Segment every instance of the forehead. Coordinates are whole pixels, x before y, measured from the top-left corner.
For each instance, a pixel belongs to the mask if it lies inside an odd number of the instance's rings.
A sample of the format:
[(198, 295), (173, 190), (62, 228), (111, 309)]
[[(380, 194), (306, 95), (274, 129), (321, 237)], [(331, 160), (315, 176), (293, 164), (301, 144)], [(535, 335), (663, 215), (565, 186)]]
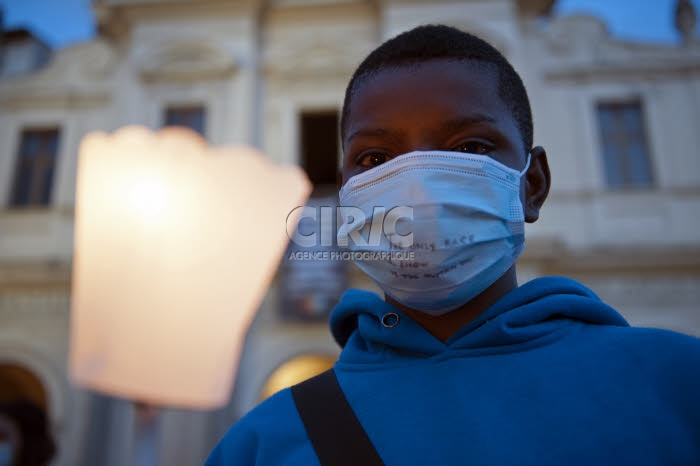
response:
[(426, 125), (441, 119), (466, 114), (488, 114), (497, 119), (514, 121), (510, 111), (499, 95), (498, 90), (498, 70), (495, 64), (471, 60), (436, 59), (413, 64), (396, 66), (384, 68), (361, 79), (356, 87), (350, 100), (344, 134), (344, 142), (359, 127), (377, 125), (384, 126), (401, 123)]

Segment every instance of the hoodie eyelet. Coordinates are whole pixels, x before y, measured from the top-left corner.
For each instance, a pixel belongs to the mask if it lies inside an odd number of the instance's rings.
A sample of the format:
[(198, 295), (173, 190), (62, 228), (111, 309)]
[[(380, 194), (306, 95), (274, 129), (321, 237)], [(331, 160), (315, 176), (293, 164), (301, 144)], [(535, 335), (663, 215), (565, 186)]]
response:
[(398, 314), (394, 312), (387, 312), (382, 318), (382, 323), (385, 328), (392, 328), (398, 325), (400, 319)]

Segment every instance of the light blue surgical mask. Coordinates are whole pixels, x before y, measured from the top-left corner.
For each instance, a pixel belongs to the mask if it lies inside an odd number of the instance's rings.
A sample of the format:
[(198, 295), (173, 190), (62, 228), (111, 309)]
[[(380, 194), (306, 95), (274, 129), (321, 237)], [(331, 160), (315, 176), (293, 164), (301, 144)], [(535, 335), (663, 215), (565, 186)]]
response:
[[(379, 166), (351, 178), (340, 191), (340, 205), (360, 209), (365, 217), (358, 222), (357, 216), (343, 215), (343, 224), (339, 227), (338, 245), (347, 244), (352, 252), (389, 253), (398, 251), (414, 253), (412, 259), (382, 260), (375, 254), (359, 261), (360, 254), (353, 254), (356, 265), (374, 280), (386, 294), (405, 306), (433, 315), (440, 315), (451, 311), (473, 299), (501, 277), (515, 262), (524, 249), (524, 214), (520, 197), (520, 179), (530, 165), (530, 154), (522, 171), (515, 170), (483, 155), (440, 151), (418, 151), (399, 156)], [(397, 207), (411, 207), (412, 219), (404, 208), (402, 218), (394, 218), (387, 224), (388, 212)], [(376, 228), (378, 215), (385, 216), (383, 233), (378, 238)]]

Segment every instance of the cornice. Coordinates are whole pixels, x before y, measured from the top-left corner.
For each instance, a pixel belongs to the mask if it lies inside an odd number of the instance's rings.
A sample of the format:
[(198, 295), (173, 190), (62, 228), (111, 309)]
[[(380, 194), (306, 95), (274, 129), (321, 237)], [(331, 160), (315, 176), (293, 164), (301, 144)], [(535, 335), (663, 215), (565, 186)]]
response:
[(71, 89), (53, 89), (42, 92), (32, 92), (0, 93), (0, 109), (7, 112), (16, 112), (30, 110), (46, 110), (53, 109), (74, 110), (76, 109), (85, 110), (104, 107), (109, 105), (111, 101), (111, 97), (109, 93), (105, 92), (96, 92), (86, 93)]
[(655, 246), (643, 245), (634, 246), (604, 245), (596, 244), (589, 247), (572, 248), (563, 243), (561, 238), (544, 237), (531, 235), (527, 241), (527, 247), (520, 260), (522, 263), (535, 264), (545, 270), (556, 271), (590, 273), (596, 272), (615, 273), (671, 273), (675, 272), (700, 276), (700, 243), (694, 246), (678, 245)]
[(145, 46), (134, 53), (135, 66), (141, 79), (146, 83), (161, 82), (189, 82), (203, 80), (225, 79), (230, 77), (239, 69), (239, 61), (219, 43), (196, 37), (183, 37), (176, 40), (164, 41)]

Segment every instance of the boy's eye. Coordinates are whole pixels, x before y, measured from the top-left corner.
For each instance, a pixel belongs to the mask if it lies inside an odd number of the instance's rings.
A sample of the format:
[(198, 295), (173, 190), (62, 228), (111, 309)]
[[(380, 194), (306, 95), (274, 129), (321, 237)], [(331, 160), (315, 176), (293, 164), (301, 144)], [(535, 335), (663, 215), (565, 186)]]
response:
[(387, 161), (387, 155), (383, 153), (376, 152), (366, 154), (361, 157), (359, 165), (365, 167), (375, 167), (384, 163)]
[(455, 151), (475, 154), (484, 155), (488, 154), (493, 150), (493, 146), (485, 142), (479, 141), (467, 141), (462, 143), (461, 143), (452, 150)]

